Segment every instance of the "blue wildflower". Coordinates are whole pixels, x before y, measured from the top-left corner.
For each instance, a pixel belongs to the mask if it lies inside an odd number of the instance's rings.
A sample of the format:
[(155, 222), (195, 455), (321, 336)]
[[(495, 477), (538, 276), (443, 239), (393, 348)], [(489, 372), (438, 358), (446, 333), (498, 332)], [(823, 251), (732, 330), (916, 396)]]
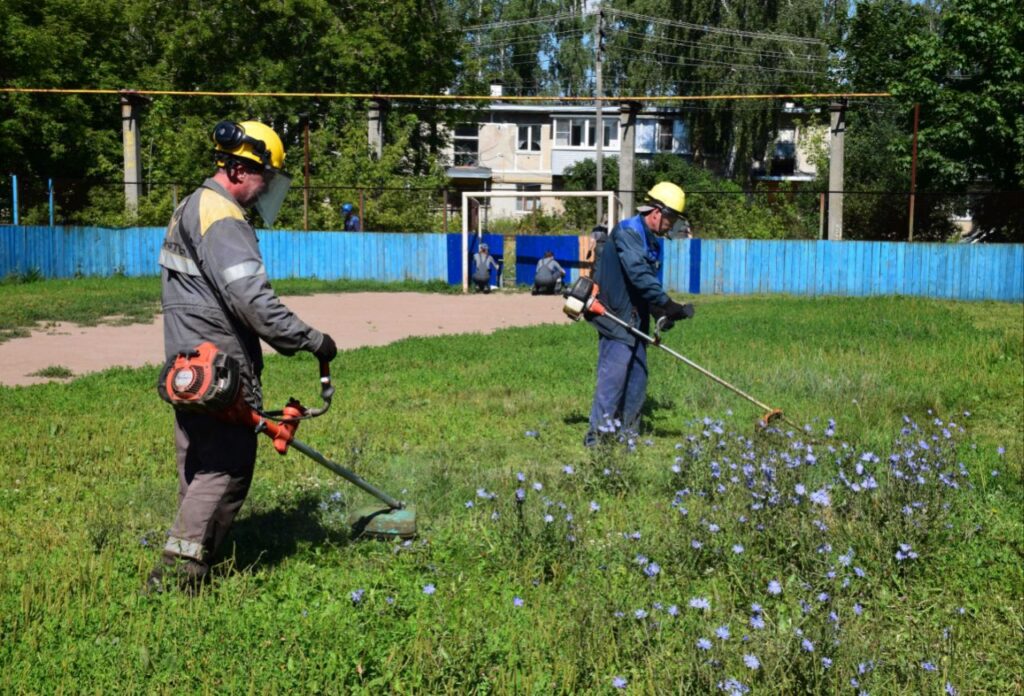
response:
[(599, 504), (595, 501), (591, 501), (589, 505), (589, 508), (591, 512), (596, 512), (600, 510), (601, 509)]
[(513, 606), (516, 607), (521, 607), (524, 605), (524, 601), (521, 597), (517, 596), (513, 596)]
[(768, 593), (776, 596), (782, 593), (782, 587), (778, 580), (773, 579), (769, 583), (767, 589)]
[(745, 665), (749, 668), (754, 670), (759, 669), (760, 665), (760, 661), (755, 655), (751, 654), (744, 654), (743, 659)]
[(696, 647), (703, 651), (707, 651), (711, 649), (712, 645), (711, 641), (706, 638), (701, 637), (696, 642)]
[(731, 635), (728, 625), (722, 625), (717, 628), (715, 632), (717, 637), (721, 640), (728, 640)]
[(936, 665), (928, 661), (923, 661), (921, 664), (922, 669), (926, 671), (937, 671)]
[(634, 615), (636, 619), (640, 620), (645, 618), (648, 616), (648, 612), (642, 608), (635, 610)]
[(427, 595), (432, 595), (436, 592), (436, 588), (434, 584), (430, 583), (424, 585), (422, 589), (423, 593)]
[(765, 623), (763, 619), (760, 615), (755, 615), (751, 617), (750, 622), (751, 627), (757, 630), (761, 630), (765, 628)]
[(827, 670), (832, 666), (833, 662), (831, 658), (827, 657), (822, 657), (821, 660), (823, 668)]
[(743, 553), (744, 549), (743, 545), (739, 544), (734, 544), (732, 548), (733, 553), (738, 555)]
[(612, 678), (611, 683), (612, 687), (618, 689), (624, 689), (628, 683), (626, 678), (621, 676), (616, 676)]
[(831, 500), (828, 492), (826, 488), (822, 488), (815, 491), (810, 494), (810, 499), (813, 504), (823, 507), (829, 507), (831, 503)]
[(653, 577), (657, 576), (660, 572), (660, 566), (655, 562), (650, 562), (644, 569), (644, 573), (649, 577)]
[(365, 591), (364, 589), (357, 589), (350, 592), (350, 597), (353, 604), (357, 604), (361, 602)]
[(515, 498), (517, 502), (521, 502), (525, 501), (526, 495), (526, 491), (522, 488), (517, 488), (515, 492)]
[(720, 690), (728, 694), (728, 696), (742, 696), (750, 692), (750, 688), (732, 677), (723, 682), (719, 682), (718, 687)]
[(689, 599), (689, 606), (696, 609), (709, 610), (710, 608), (710, 603), (708, 599), (701, 597), (697, 597)]
[(809, 639), (805, 638), (801, 641), (801, 646), (803, 650), (810, 653), (814, 652), (815, 646)]

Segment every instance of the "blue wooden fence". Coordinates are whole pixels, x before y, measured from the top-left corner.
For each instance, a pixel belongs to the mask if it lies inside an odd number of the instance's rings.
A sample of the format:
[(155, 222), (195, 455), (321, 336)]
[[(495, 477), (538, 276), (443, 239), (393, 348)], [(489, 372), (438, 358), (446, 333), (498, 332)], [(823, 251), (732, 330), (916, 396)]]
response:
[[(336, 232), (261, 231), (257, 234), (270, 278), (313, 277), (327, 280), (342, 279), (371, 279), (383, 281), (420, 280), (448, 280), (447, 250), (444, 235), (427, 233), (407, 234), (388, 234)], [(166, 230), (153, 227), (118, 229), (84, 227), (0, 226), (0, 276), (37, 269), (46, 277), (103, 276), (119, 273), (130, 276), (158, 275), (157, 257)]]
[[(670, 291), (697, 294), (884, 295), (894, 294), (970, 300), (1024, 301), (1024, 245), (968, 245), (886, 242), (769, 241), (692, 239), (665, 243), (664, 282)], [(377, 233), (263, 231), (258, 234), (270, 277), (314, 277), (323, 279), (440, 280), (461, 283), (461, 240), (455, 245), (457, 235)], [(38, 269), (44, 277), (102, 276), (120, 272), (131, 276), (156, 275), (156, 260), (164, 233), (162, 228), (111, 229), (86, 227), (0, 226), (0, 276)], [(534, 237), (521, 247), (525, 256), (544, 248), (563, 249), (570, 258), (558, 260), (569, 268), (579, 261), (564, 237)]]

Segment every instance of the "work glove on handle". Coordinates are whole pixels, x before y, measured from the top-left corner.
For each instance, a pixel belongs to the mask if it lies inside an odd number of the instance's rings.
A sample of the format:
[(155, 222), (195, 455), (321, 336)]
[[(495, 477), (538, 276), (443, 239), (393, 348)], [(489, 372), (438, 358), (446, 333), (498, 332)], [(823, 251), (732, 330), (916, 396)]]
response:
[(333, 360), (337, 354), (337, 347), (335, 342), (328, 333), (323, 333), (323, 338), (319, 347), (313, 351), (313, 355), (322, 363), (327, 363)]
[(693, 305), (688, 303), (684, 304), (677, 303), (670, 299), (665, 304), (652, 307), (652, 314), (657, 317), (666, 317), (673, 322), (690, 318), (694, 316), (695, 312)]

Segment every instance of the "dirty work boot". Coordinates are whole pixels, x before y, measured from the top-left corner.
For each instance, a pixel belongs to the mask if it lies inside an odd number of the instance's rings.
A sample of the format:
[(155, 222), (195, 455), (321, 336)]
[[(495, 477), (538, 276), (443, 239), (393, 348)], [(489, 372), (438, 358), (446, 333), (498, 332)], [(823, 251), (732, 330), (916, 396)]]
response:
[(143, 595), (161, 594), (171, 589), (176, 588), (190, 595), (198, 594), (198, 590), (208, 578), (209, 568), (206, 564), (193, 559), (163, 554), (160, 562), (149, 574), (142, 591)]

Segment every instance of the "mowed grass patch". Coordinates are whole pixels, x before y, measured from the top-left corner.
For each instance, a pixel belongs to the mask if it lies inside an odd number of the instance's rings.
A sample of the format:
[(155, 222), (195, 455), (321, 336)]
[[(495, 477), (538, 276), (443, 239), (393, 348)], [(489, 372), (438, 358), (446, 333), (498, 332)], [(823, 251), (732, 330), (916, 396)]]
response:
[[(169, 409), (154, 394), (156, 366), (80, 377), (68, 383), (0, 390), (3, 534), (0, 604), (2, 691), (302, 691), (336, 693), (563, 693), (627, 691), (693, 693), (724, 691), (920, 693), (1021, 691), (1022, 417), (1024, 323), (1019, 306), (882, 299), (714, 298), (698, 302), (698, 317), (665, 335), (669, 346), (810, 427), (762, 434), (752, 426), (760, 411), (659, 351), (652, 349), (648, 430), (635, 441), (588, 451), (581, 447), (593, 386), (596, 334), (583, 323), (429, 339), (343, 352), (332, 365), (338, 392), (329, 415), (302, 425), (297, 437), (419, 509), (421, 536), (409, 545), (349, 540), (344, 518), (368, 497), (295, 451), (281, 458), (262, 442), (255, 484), (210, 586), (198, 597), (138, 595), (177, 505)], [(264, 389), (271, 407), (294, 395), (313, 406), (318, 392), (314, 359), (269, 357)]]

